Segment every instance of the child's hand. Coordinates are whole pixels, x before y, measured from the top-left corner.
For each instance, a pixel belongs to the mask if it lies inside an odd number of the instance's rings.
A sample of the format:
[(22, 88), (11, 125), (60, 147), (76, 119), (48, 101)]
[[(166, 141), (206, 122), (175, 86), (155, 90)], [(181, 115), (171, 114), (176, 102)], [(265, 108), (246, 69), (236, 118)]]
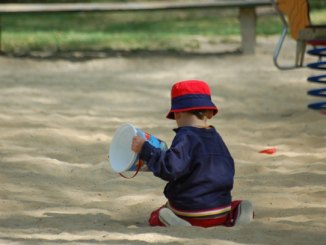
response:
[(132, 140), (132, 143), (131, 148), (135, 153), (139, 154), (146, 140), (139, 135), (137, 133), (137, 136), (134, 136)]

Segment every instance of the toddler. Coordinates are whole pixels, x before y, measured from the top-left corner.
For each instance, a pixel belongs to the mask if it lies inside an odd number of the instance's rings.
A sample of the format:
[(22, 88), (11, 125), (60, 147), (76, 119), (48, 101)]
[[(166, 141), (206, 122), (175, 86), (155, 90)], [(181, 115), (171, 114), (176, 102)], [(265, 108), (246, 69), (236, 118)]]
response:
[(211, 92), (207, 82), (196, 80), (189, 80), (179, 82), (173, 85), (171, 93), (171, 108), (167, 115), (167, 119), (174, 119), (178, 127), (174, 130), (176, 134), (169, 149), (165, 151), (154, 147), (139, 135), (133, 137), (131, 149), (138, 154), (140, 159), (145, 161), (149, 169), (156, 176), (168, 182), (165, 187), (164, 194), (167, 199), (167, 203), (150, 214), (149, 225), (154, 226), (193, 226), (208, 227), (221, 225), (231, 226), (250, 223), (253, 218), (253, 205), (248, 201), (243, 200), (232, 201), (231, 192), (234, 180), (234, 161), (221, 137), (214, 127), (208, 124), (208, 120), (217, 114), (218, 110), (211, 99)]

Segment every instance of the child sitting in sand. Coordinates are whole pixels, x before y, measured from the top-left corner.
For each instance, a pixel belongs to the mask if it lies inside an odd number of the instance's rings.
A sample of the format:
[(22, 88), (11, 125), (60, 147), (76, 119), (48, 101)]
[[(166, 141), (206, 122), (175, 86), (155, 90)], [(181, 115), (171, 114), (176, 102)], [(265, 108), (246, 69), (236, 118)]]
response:
[(213, 126), (208, 125), (207, 121), (213, 117), (218, 111), (211, 99), (211, 93), (208, 84), (202, 81), (194, 80), (188, 80), (174, 84), (171, 93), (171, 108), (166, 118), (176, 120), (177, 125), (175, 137), (170, 148), (166, 152), (154, 147), (139, 135), (133, 137), (131, 149), (139, 155), (140, 159), (145, 161), (149, 169), (156, 176), (168, 182), (164, 190), (164, 194), (168, 200), (165, 205), (152, 212), (149, 221), (150, 226), (193, 226), (208, 227), (221, 225), (231, 226), (250, 223), (253, 218), (253, 205), (248, 201), (232, 201), (231, 192), (234, 180), (234, 161), (221, 137)]

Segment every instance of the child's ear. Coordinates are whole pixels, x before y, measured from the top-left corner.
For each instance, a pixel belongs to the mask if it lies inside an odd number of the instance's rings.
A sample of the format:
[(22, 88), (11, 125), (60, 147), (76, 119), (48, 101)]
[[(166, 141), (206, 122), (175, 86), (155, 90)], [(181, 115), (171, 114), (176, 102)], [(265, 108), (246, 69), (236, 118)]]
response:
[(207, 111), (206, 116), (209, 120), (210, 119), (213, 117), (214, 113), (212, 110), (208, 110), (210, 111)]
[(174, 112), (174, 118), (177, 119), (175, 120), (180, 119), (181, 115), (181, 113), (179, 112)]

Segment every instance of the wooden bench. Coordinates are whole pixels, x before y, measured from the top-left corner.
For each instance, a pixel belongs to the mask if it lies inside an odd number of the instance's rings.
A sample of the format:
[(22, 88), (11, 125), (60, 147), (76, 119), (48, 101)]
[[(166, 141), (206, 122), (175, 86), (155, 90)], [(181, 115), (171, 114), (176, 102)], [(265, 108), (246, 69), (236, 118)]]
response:
[[(74, 3), (52, 4), (0, 4), (0, 19), (2, 14), (34, 13), (43, 12), (43, 13), (58, 12), (106, 12), (139, 11), (171, 10), (192, 9), (230, 8), (239, 8), (239, 18), (241, 33), (241, 51), (245, 54), (255, 54), (256, 34), (256, 7), (271, 6), (271, 0), (204, 0), (202, 1), (187, 1), (177, 2), (171, 1), (151, 2), (105, 3)], [(1, 21), (0, 23), (0, 52), (1, 50)]]

